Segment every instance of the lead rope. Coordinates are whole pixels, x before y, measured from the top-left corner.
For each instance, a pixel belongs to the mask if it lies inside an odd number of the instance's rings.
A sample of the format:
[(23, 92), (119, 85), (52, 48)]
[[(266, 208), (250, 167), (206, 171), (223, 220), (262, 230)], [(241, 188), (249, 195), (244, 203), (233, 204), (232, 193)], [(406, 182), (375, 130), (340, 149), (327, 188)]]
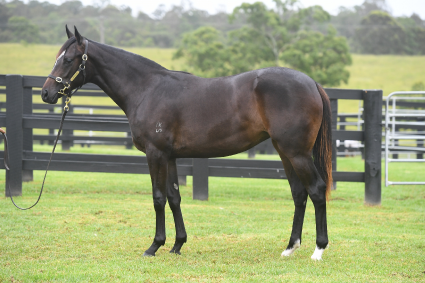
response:
[[(37, 204), (41, 198), (48, 170), (58, 141), (59, 137), (61, 133), (65, 117), (69, 110), (69, 108), (68, 104), (70, 103), (71, 99), (67, 96), (66, 102), (62, 116), (59, 129), (58, 132), (50, 158), (46, 169), (40, 193), (36, 202), (31, 206), (26, 208), (22, 208), (17, 205), (14, 201), (10, 189), (10, 185), (6, 187), (12, 202), (15, 206), (16, 207), (21, 210), (27, 210), (32, 208), (37, 205)], [(0, 128), (0, 132), (1, 132), (4, 138), (4, 163), (6, 170), (7, 174), (9, 174), (9, 158), (7, 142), (7, 138), (6, 134), (4, 130)]]

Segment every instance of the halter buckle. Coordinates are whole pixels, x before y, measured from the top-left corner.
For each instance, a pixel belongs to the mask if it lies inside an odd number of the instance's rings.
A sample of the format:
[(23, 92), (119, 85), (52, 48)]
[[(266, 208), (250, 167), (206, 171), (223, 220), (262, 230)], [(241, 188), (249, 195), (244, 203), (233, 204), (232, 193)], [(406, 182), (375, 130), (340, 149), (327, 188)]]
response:
[(88, 57), (87, 54), (83, 54), (82, 56), (82, 60), (85, 61), (87, 61)]
[(56, 79), (56, 82), (61, 83), (62, 83), (62, 78), (60, 77), (56, 77), (55, 81)]

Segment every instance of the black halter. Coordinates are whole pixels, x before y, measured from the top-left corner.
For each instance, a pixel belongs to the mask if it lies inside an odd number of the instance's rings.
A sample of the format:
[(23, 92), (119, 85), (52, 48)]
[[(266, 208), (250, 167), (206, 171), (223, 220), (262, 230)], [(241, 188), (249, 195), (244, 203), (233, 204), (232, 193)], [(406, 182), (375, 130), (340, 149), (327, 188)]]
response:
[[(82, 63), (80, 64), (78, 69), (71, 78), (69, 82), (65, 82), (61, 77), (56, 77), (51, 74), (48, 75), (48, 77), (55, 80), (56, 82), (64, 84), (64, 88), (59, 90), (58, 93), (62, 95), (67, 96), (69, 98), (85, 84), (86, 76), (85, 65), (88, 58), (87, 52), (88, 50), (88, 41), (89, 40), (85, 39), (85, 44), (86, 44), (84, 53), (82, 56)], [(66, 93), (67, 90), (70, 89), (71, 84), (76, 77), (77, 77), (79, 73), (82, 73), (84, 78), (83, 80), (83, 84), (80, 86), (70, 91), (70, 93)]]

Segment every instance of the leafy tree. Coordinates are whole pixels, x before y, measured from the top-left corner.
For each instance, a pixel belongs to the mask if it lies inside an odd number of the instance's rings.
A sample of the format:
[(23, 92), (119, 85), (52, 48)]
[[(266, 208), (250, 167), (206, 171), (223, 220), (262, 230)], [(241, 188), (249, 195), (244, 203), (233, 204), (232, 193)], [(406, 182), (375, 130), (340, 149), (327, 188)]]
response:
[(267, 9), (263, 3), (259, 2), (252, 4), (244, 3), (235, 9), (230, 19), (233, 20), (237, 17), (244, 15), (249, 26), (220, 35), (218, 31), (212, 28), (200, 28), (194, 32), (186, 34), (174, 58), (184, 57), (189, 71), (201, 76), (211, 76), (230, 75), (262, 67), (273, 66), (279, 66), (282, 60), (294, 68), (306, 73), (319, 82), (331, 86), (335, 86), (348, 81), (349, 73), (344, 66), (351, 64), (351, 58), (345, 38), (336, 36), (336, 29), (330, 28), (326, 36), (316, 31), (307, 31), (303, 29), (316, 22), (323, 22), (330, 17), (321, 7), (316, 6), (293, 10), (298, 1), (294, 0), (288, 0), (284, 2), (276, 0), (276, 9)]
[(425, 22), (416, 14), (412, 14), (412, 17), (401, 17), (396, 20), (403, 26), (406, 33), (405, 51), (409, 54), (425, 54)]
[(250, 26), (250, 28), (256, 31), (260, 38), (267, 46), (273, 54), (275, 65), (278, 66), (281, 52), (285, 49), (286, 45), (290, 44), (293, 37), (301, 28), (304, 25), (310, 24), (314, 22), (322, 22), (330, 19), (330, 15), (319, 6), (315, 6), (302, 9), (296, 9), (299, 4), (299, 0), (274, 0), (276, 7), (275, 9), (268, 9), (263, 2), (249, 3), (245, 3), (235, 8), (230, 18), (231, 21), (242, 15), (246, 16), (246, 21)]
[[(210, 77), (227, 76), (251, 70), (255, 67), (273, 66), (273, 55), (261, 40), (257, 40), (259, 36), (255, 30), (246, 27), (229, 32), (225, 35), (213, 27), (201, 27), (193, 32), (186, 33), (178, 49), (173, 56), (173, 59), (185, 58), (187, 71), (203, 77)], [(264, 58), (268, 59), (265, 62)]]
[(404, 28), (393, 18), (388, 13), (381, 11), (373, 11), (361, 21), (361, 25), (356, 31), (354, 39), (358, 46), (358, 50), (363, 53), (374, 54), (400, 54), (405, 53), (406, 34)]
[(331, 26), (326, 35), (316, 31), (302, 31), (298, 33), (296, 42), (283, 52), (281, 59), (290, 64), (290, 66), (305, 73), (322, 84), (329, 86), (336, 86), (340, 85), (341, 81), (348, 83), (349, 73), (344, 67), (352, 63), (350, 54), (348, 50), (348, 46), (345, 38), (336, 36), (336, 30)]
[(38, 30), (37, 26), (33, 25), (29, 20), (23, 17), (14, 17), (16, 16), (12, 17), (8, 20), (8, 26), (11, 32), (15, 41), (36, 42), (38, 42), (39, 38)]
[(11, 15), (10, 11), (8, 10), (7, 6), (2, 3), (0, 3), (0, 42), (7, 42), (11, 40), (12, 39), (12, 35), (10, 31), (8, 30), (7, 29), (7, 23)]
[(260, 34), (255, 30), (244, 26), (243, 28), (231, 31), (227, 33), (226, 52), (228, 55), (227, 59), (228, 63), (231, 68), (230, 73), (233, 74), (249, 71), (255, 68), (267, 67), (275, 65), (274, 56), (270, 49), (268, 48)]
[(200, 76), (207, 77), (225, 76), (231, 74), (227, 63), (228, 55), (225, 49), (225, 46), (222, 41), (219, 31), (212, 27), (201, 27), (193, 32), (185, 34), (179, 48), (173, 56), (173, 59), (177, 59), (183, 57), (185, 58), (187, 65), (186, 71), (192, 72)]
[(83, 9), (83, 5), (81, 1), (64, 1), (60, 6), (60, 10), (62, 11), (66, 11), (67, 14), (78, 15), (81, 11)]
[(353, 7), (340, 7), (337, 15), (332, 17), (331, 22), (333, 26), (337, 29), (339, 35), (346, 37), (348, 40), (352, 51), (358, 51), (359, 46), (353, 38), (354, 38), (356, 31), (360, 24), (363, 18), (370, 14), (373, 11), (381, 11), (389, 13), (389, 9), (385, 0), (365, 0), (361, 5), (357, 5)]
[(9, 11), (6, 5), (0, 3), (0, 29), (1, 29), (6, 26), (7, 23), (10, 16), (11, 16)]

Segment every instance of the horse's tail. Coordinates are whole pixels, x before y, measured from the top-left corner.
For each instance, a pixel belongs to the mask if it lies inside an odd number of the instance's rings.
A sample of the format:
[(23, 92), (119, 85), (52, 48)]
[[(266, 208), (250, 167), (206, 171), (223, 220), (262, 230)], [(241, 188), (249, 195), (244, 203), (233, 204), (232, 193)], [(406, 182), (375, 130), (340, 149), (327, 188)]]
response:
[(321, 124), (313, 149), (313, 155), (314, 163), (319, 173), (326, 185), (326, 197), (328, 201), (331, 189), (333, 183), (332, 174), (332, 131), (331, 127), (332, 115), (329, 98), (322, 86), (316, 82), (316, 85), (321, 97), (323, 104), (323, 114)]

